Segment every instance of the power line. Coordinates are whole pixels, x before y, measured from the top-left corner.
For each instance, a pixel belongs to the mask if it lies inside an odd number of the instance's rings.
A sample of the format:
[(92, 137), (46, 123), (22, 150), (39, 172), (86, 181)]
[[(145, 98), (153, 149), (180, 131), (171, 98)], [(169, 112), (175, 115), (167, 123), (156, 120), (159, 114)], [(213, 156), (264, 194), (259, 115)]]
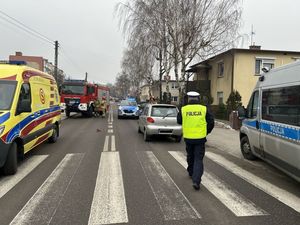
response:
[(67, 54), (65, 49), (60, 45), (59, 47), (61, 55), (64, 56), (65, 60), (66, 58), (67, 60), (68, 61), (70, 65), (75, 66), (78, 70), (78, 72), (83, 73), (84, 69), (83, 71), (82, 69), (71, 57)]
[(54, 44), (54, 41), (44, 35), (33, 29), (29, 27), (23, 23), (12, 17), (0, 10), (0, 14), (5, 15), (3, 16), (0, 15), (0, 18), (11, 24), (28, 33), (42, 40), (51, 44)]

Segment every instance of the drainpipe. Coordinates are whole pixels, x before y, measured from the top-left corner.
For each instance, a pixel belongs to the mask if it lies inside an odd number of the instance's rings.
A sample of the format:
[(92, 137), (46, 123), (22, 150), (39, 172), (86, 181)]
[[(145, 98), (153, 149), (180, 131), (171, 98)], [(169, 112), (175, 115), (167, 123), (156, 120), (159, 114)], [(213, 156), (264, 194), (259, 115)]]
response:
[(231, 88), (231, 92), (233, 92), (234, 88), (234, 60), (235, 62), (234, 55), (234, 50), (231, 50), (232, 62), (232, 73)]

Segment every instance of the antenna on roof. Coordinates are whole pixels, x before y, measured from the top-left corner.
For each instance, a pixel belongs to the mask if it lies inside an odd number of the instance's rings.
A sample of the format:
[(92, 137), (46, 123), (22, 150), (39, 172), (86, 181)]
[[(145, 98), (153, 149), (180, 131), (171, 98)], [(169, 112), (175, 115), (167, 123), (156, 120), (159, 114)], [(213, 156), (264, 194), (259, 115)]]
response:
[(251, 42), (250, 46), (255, 45), (254, 42), (254, 37), (255, 33), (253, 28), (253, 24), (251, 27)]

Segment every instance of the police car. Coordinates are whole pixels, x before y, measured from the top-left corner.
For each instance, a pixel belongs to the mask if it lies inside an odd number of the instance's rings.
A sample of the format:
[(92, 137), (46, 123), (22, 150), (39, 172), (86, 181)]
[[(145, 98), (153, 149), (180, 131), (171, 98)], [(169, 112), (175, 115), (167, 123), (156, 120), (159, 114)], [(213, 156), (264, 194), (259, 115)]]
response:
[(242, 126), (240, 130), (240, 141), (242, 154), (247, 159), (252, 160), (258, 157), (270, 163), (289, 175), (300, 181), (300, 95), (300, 81), (299, 77), (300, 71), (300, 62), (296, 62), (291, 64), (268, 71), (261, 75), (250, 100), (247, 109), (239, 109), (240, 118), (244, 118)]
[(138, 119), (139, 117), (139, 108), (137, 104), (137, 103), (134, 98), (127, 98), (126, 100), (122, 100), (120, 104), (119, 103), (118, 114), (118, 119), (125, 118), (133, 118)]

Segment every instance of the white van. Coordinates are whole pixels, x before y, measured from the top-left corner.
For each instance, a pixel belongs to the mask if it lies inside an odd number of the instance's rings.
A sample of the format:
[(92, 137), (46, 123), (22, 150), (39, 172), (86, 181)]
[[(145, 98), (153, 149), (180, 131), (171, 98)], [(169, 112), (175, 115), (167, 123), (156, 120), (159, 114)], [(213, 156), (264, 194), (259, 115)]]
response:
[(247, 159), (252, 160), (258, 157), (270, 163), (294, 178), (300, 182), (300, 62), (296, 62), (272, 70), (261, 75), (254, 90), (246, 110), (239, 109), (240, 118), (244, 118), (240, 132), (240, 140), (242, 155)]

